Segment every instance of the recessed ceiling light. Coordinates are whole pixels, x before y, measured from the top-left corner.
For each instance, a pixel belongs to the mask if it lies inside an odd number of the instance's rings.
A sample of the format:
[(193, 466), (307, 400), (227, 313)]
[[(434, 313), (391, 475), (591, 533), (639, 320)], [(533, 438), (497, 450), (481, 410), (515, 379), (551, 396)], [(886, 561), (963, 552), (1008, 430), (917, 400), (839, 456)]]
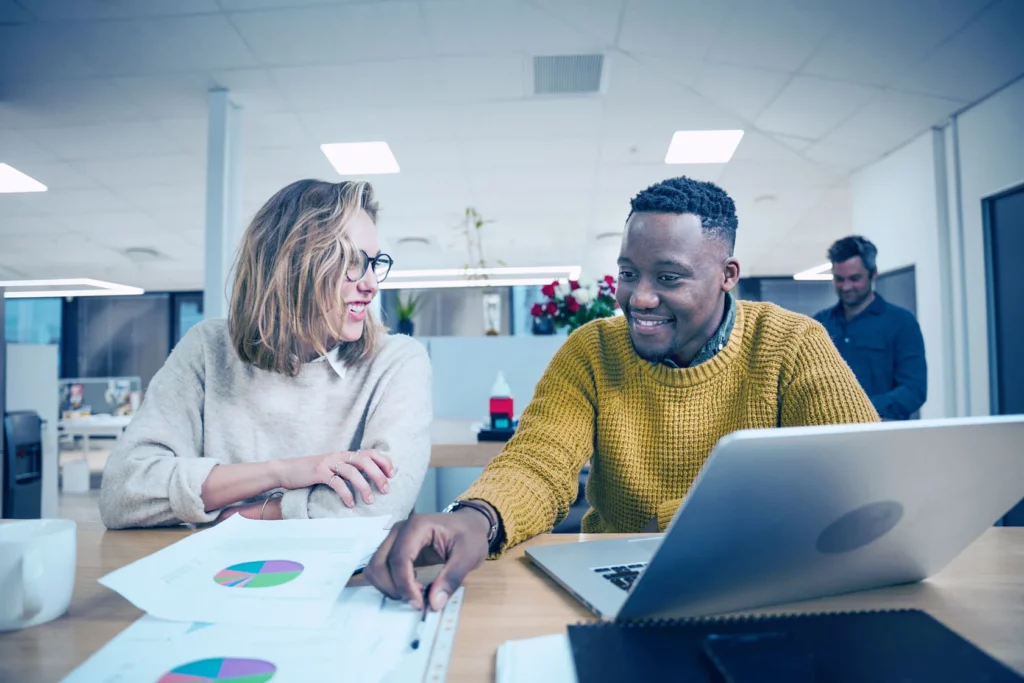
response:
[(387, 142), (362, 142), (360, 143), (336, 143), (322, 144), (321, 149), (332, 165), (339, 174), (344, 176), (399, 173), (400, 168)]
[(744, 130), (705, 130), (701, 131), (678, 131), (674, 134), (665, 158), (665, 164), (682, 164), (727, 163), (731, 158), (744, 134)]
[(48, 190), (47, 186), (5, 163), (0, 163), (0, 193), (12, 193), (43, 192)]
[(56, 298), (86, 296), (139, 295), (144, 293), (143, 289), (136, 287), (86, 278), (73, 278), (71, 279), (45, 279), (0, 281), (0, 289), (4, 289), (4, 298)]
[(831, 272), (832, 263), (828, 262), (797, 273), (792, 278), (796, 280), (816, 280), (829, 281), (833, 279)]

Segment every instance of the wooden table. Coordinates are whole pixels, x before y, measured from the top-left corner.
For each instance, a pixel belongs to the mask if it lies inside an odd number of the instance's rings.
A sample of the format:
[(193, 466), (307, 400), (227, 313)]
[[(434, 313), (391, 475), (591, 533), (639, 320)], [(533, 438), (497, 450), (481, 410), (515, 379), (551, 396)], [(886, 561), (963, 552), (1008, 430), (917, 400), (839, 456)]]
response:
[[(806, 602), (759, 612), (790, 612), (907, 607), (924, 609), (993, 655), (1024, 674), (1024, 528), (991, 528), (938, 576), (926, 582)], [(157, 550), (189, 534), (184, 530), (105, 531), (99, 522), (79, 522), (78, 568), (73, 602), (67, 615), (44, 626), (0, 635), (0, 680), (26, 682), (59, 680), (137, 618), (141, 613), (118, 595), (97, 584), (97, 577)], [(583, 607), (532, 566), (523, 556), (524, 545), (471, 574), (466, 581), (466, 600), (463, 607), (448, 679), (453, 683), (489, 683), (493, 681), (495, 648), (505, 641), (564, 631), (567, 624), (591, 617)], [(570, 543), (587, 537), (545, 535), (532, 540), (530, 544)]]

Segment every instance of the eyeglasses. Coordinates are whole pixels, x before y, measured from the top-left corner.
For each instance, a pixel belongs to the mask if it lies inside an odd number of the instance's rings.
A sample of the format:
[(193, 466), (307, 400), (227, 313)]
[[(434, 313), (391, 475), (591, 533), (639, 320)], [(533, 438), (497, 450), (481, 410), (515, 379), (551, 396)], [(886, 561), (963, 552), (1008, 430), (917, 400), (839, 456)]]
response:
[(370, 257), (366, 252), (360, 250), (361, 258), (357, 258), (350, 266), (346, 274), (346, 279), (351, 282), (354, 282), (362, 279), (370, 266), (372, 264), (374, 274), (378, 283), (383, 282), (386, 278), (393, 264), (393, 261), (390, 255), (382, 253), (374, 257)]

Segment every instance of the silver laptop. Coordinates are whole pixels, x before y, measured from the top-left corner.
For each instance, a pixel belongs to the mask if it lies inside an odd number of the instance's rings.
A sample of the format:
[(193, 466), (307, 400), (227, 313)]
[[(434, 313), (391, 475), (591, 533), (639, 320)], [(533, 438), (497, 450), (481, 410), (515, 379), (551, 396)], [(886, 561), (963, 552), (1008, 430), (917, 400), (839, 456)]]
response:
[(1024, 416), (1009, 416), (739, 431), (719, 441), (665, 533), (648, 540), (612, 540), (529, 548), (526, 555), (600, 617), (611, 619), (698, 616), (728, 612), (920, 580), (937, 572), (1024, 497)]

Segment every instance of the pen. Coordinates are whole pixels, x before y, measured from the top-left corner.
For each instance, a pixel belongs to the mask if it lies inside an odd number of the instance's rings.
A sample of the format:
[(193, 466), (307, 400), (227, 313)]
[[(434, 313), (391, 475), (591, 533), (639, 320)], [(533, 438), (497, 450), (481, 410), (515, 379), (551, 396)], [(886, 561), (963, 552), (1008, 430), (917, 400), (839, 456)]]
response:
[(410, 647), (414, 650), (418, 649), (420, 644), (427, 614), (429, 607), (428, 597), (431, 584), (429, 584), (424, 588), (423, 599), (423, 605), (421, 618), (417, 623), (413, 635), (413, 639)]

